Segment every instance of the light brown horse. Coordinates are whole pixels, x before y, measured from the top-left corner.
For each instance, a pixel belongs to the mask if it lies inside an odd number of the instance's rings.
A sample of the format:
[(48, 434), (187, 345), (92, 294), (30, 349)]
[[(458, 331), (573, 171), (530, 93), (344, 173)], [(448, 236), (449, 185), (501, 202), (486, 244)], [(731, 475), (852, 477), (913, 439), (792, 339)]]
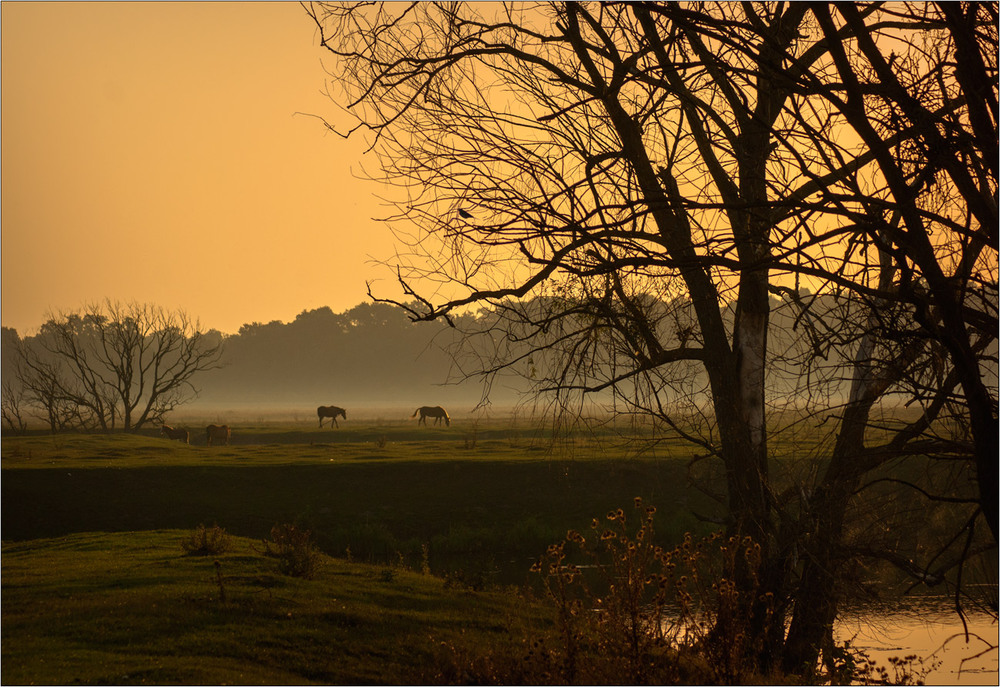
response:
[(217, 425), (211, 424), (206, 427), (207, 440), (208, 446), (212, 446), (213, 442), (223, 442), (223, 444), (228, 446), (230, 441), (231, 433), (230, 429), (228, 425)]
[(322, 427), (323, 419), (328, 417), (331, 418), (331, 427), (335, 425), (339, 428), (339, 424), (336, 417), (340, 416), (346, 420), (346, 410), (336, 406), (319, 406), (317, 409), (317, 413), (319, 420), (319, 426)]
[(161, 427), (161, 434), (166, 436), (172, 440), (180, 440), (185, 443), (189, 443), (189, 433), (187, 430), (178, 428), (176, 429), (164, 424)]
[(424, 406), (417, 409), (411, 418), (415, 418), (419, 414), (420, 418), (417, 423), (426, 425), (426, 417), (434, 418), (434, 424), (439, 424), (442, 418), (446, 425), (450, 427), (450, 418), (446, 410), (441, 406), (429, 407)]

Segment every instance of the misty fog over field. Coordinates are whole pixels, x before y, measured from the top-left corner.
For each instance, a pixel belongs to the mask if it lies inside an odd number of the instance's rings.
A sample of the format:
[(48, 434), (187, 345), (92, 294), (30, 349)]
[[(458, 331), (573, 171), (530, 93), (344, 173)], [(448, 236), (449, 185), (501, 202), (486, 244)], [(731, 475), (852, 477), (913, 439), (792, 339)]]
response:
[[(196, 395), (185, 390), (185, 401), (166, 414), (167, 421), (196, 423), (204, 420), (234, 422), (316, 422), (317, 405), (336, 405), (348, 410), (348, 420), (408, 422), (419, 405), (444, 406), (454, 418), (486, 419), (511, 416), (526, 417), (548, 409), (552, 396), (537, 393), (558, 369), (556, 360), (490, 329), (496, 314), (484, 310), (456, 318), (456, 328), (442, 321), (413, 323), (403, 309), (382, 303), (362, 303), (338, 314), (328, 307), (303, 311), (291, 322), (247, 323), (236, 334), (226, 335), (206, 324), (204, 346), (222, 346), (218, 363), (191, 376)], [(800, 386), (805, 374), (797, 361), (802, 348), (810, 346), (808, 337), (801, 336), (810, 323), (777, 300), (773, 302), (769, 334), (771, 354), (767, 383), (774, 406), (793, 410), (802, 402)], [(707, 378), (703, 370), (692, 369), (681, 375), (683, 385), (661, 391), (663, 399), (675, 404), (678, 414), (707, 406)], [(842, 399), (848, 383), (838, 351), (832, 350), (808, 373), (826, 375), (832, 403)], [(17, 342), (42, 349), (45, 327), (37, 334), (22, 338), (12, 329), (4, 327), (3, 370), (9, 381), (15, 378)], [(691, 305), (685, 301), (666, 302), (650, 299), (648, 308), (661, 311), (661, 334), (666, 341), (679, 335), (675, 324)], [(583, 416), (607, 416), (621, 411), (608, 391), (575, 398)], [(476, 373), (488, 368), (499, 348), (515, 362), (488, 379)], [(811, 310), (821, 313), (844, 307), (835, 297), (816, 297)], [(544, 310), (548, 304), (541, 297), (524, 306)], [(627, 384), (620, 384), (619, 393), (628, 393)]]
[[(226, 335), (204, 323), (199, 346), (202, 350), (221, 347), (221, 356), (196, 371), (181, 391), (183, 401), (165, 416), (168, 421), (224, 420), (229, 421), (316, 421), (316, 407), (322, 404), (347, 408), (349, 420), (408, 421), (418, 406), (444, 406), (457, 417), (470, 413), (482, 403), (484, 387), (480, 378), (466, 379), (453, 358), (462, 339), (458, 331), (441, 322), (414, 324), (399, 307), (364, 303), (338, 314), (326, 307), (301, 312), (292, 322), (245, 323), (236, 334)], [(57, 360), (51, 355), (54, 326), (50, 320), (39, 331), (26, 336), (6, 326), (3, 330), (3, 373), (11, 385), (19, 380), (18, 351), (32, 350), (43, 360)], [(490, 388), (490, 408), (477, 410), (477, 414), (509, 413), (527, 386), (513, 375), (499, 375)], [(33, 423), (43, 422), (44, 408), (25, 402), (23, 408)], [(77, 335), (85, 336), (87, 318), (72, 320), (82, 324)]]
[[(349, 418), (407, 419), (419, 405), (445, 405), (453, 413), (470, 412), (482, 400), (483, 390), (479, 380), (465, 379), (455, 368), (450, 350), (460, 338), (457, 332), (442, 322), (413, 324), (402, 310), (382, 304), (362, 304), (337, 315), (328, 307), (303, 312), (288, 324), (279, 322), (246, 324), (234, 335), (225, 338), (222, 367), (201, 373), (196, 383), (201, 392), (194, 401), (178, 409), (177, 415), (211, 412), (258, 413), (265, 417), (316, 420), (316, 406), (332, 404), (348, 408)], [(492, 403), (512, 406), (518, 398), (510, 387), (510, 383), (493, 386)]]

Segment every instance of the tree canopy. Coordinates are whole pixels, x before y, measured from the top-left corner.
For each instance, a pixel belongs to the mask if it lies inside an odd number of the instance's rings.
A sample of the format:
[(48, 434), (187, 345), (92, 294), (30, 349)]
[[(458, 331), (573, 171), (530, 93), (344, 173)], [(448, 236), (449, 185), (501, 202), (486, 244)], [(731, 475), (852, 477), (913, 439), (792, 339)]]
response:
[(41, 409), (51, 429), (138, 429), (149, 422), (162, 422), (165, 415), (197, 395), (193, 377), (218, 365), (222, 352), (221, 343), (206, 336), (183, 312), (172, 312), (151, 304), (107, 302), (89, 306), (81, 311), (52, 316), (35, 336), (21, 340), (13, 330), (5, 331), (5, 345), (10, 345), (11, 359), (5, 361), (4, 410), (8, 425), (23, 429), (22, 405)]
[[(812, 666), (836, 615), (839, 574), (856, 555), (908, 558), (881, 545), (861, 547), (852, 524), (861, 490), (887, 462), (920, 456), (971, 469), (978, 486), (958, 497), (972, 509), (961, 530), (972, 540), (977, 519), (984, 518), (995, 546), (997, 519), (997, 96), (996, 3), (777, 3), (309, 4), (324, 44), (336, 61), (337, 99), (354, 124), (329, 123), (339, 134), (365, 137), (379, 161), (377, 179), (396, 188), (396, 214), (388, 218), (406, 247), (395, 267), (404, 299), (375, 295), (403, 306), (415, 320), (450, 319), (471, 305), (488, 305), (497, 315), (484, 335), (495, 345), (481, 360), (486, 371), (526, 362), (557, 397), (611, 391), (617, 404), (674, 425), (676, 390), (706, 391), (705, 421), (687, 436), (719, 461), (728, 479), (723, 520), (729, 532), (761, 543), (761, 570), (744, 570), (737, 586), (768, 591), (772, 608), (748, 598), (743, 611), (766, 642), (756, 652), (761, 665)], [(834, 417), (828, 470), (785, 491), (774, 474), (769, 443), (795, 429), (785, 412), (791, 403), (806, 415)], [(771, 382), (790, 359), (805, 367), (795, 394), (777, 394)], [(769, 322), (781, 312), (794, 324), (796, 339), (776, 351)], [(881, 408), (892, 404), (920, 409), (886, 431)], [(960, 549), (931, 558), (962, 569)], [(702, 409), (691, 392), (688, 407)]]

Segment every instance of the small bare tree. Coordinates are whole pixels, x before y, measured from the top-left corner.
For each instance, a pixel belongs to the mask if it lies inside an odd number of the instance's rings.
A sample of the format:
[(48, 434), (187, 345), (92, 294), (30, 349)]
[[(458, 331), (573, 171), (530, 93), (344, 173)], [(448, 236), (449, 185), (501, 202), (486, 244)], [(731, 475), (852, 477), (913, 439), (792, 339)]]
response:
[(108, 300), (101, 306), (89, 306), (81, 313), (71, 313), (50, 318), (35, 337), (27, 340), (21, 359), (22, 380), (36, 406), (43, 408), (54, 431), (69, 425), (131, 431), (151, 422), (161, 421), (166, 414), (197, 394), (192, 379), (198, 372), (218, 367), (222, 352), (221, 343), (212, 343), (183, 312), (170, 312), (154, 305), (134, 303), (124, 304)]
[(16, 433), (22, 432), (28, 427), (25, 415), (26, 403), (26, 394), (24, 389), (15, 379), (5, 376), (0, 391), (2, 395), (2, 419), (7, 428)]

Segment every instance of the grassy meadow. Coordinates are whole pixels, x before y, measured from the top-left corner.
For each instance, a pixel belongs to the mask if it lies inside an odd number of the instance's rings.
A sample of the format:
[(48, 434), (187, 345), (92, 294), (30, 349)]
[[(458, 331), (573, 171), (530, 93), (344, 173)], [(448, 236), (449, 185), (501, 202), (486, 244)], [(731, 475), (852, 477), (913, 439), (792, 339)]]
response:
[(610, 446), (611, 437), (564, 437), (556, 443), (548, 436), (522, 436), (522, 431), (477, 428), (475, 436), (456, 422), (448, 429), (381, 426), (328, 430), (282, 425), (235, 427), (231, 446), (207, 447), (198, 435), (190, 446), (154, 435), (45, 435), (4, 438), (2, 494), (3, 539), (20, 541), (83, 532), (189, 528), (216, 523), (239, 537), (262, 538), (275, 523), (297, 523), (312, 530), (321, 549), (328, 554), (379, 563), (429, 554), (432, 570), (441, 571), (461, 556), (473, 561), (486, 572), (527, 570), (533, 558), (572, 528), (585, 528), (593, 517), (642, 497), (660, 509), (660, 526), (671, 539), (679, 539), (686, 531), (708, 529), (692, 515), (692, 510), (710, 511), (708, 500), (686, 489), (688, 455), (660, 447), (653, 457), (629, 457), (629, 446)]
[[(342, 423), (341, 429), (317, 429), (311, 422), (234, 424), (231, 446), (209, 447), (192, 425), (192, 444), (170, 441), (151, 430), (134, 434), (33, 434), (2, 438), (2, 683), (110, 684), (123, 683), (396, 683), (438, 681), (451, 653), (544, 636), (551, 624), (543, 607), (516, 597), (534, 559), (572, 528), (585, 529), (591, 519), (641, 496), (660, 509), (659, 528), (664, 537), (678, 539), (687, 531), (711, 529), (690, 514), (710, 506), (686, 488), (688, 455), (664, 443), (642, 456), (636, 444), (619, 442), (612, 433), (570, 432), (556, 437), (540, 430), (455, 421), (450, 428), (414, 427), (415, 423)], [(289, 522), (311, 531), (323, 559), (313, 580), (281, 575), (263, 550), (272, 526)], [(217, 557), (189, 556), (180, 544), (200, 524), (222, 526), (235, 545)]]
[(544, 618), (535, 604), (515, 603), (509, 592), (470, 592), (451, 588), (439, 578), (395, 567), (376, 567), (323, 557), (312, 580), (281, 575), (252, 539), (233, 539), (231, 551), (215, 556), (187, 556), (180, 546), (186, 532), (156, 530), (124, 533), (83, 533), (19, 543), (3, 544), (3, 581), (2, 682), (8, 684), (385, 684), (423, 683), (434, 679), (433, 666), (447, 663), (446, 648), (457, 642), (495, 648), (536, 627), (544, 633)]
[[(482, 656), (541, 656), (530, 647), (552, 633), (552, 606), (539, 602), (540, 584), (530, 565), (571, 529), (587, 531), (593, 519), (617, 508), (629, 508), (636, 496), (656, 508), (656, 540), (667, 547), (718, 528), (695, 515), (717, 515), (717, 505), (706, 492), (721, 492), (723, 475), (678, 440), (638, 431), (626, 436), (610, 425), (596, 423), (557, 431), (513, 422), (455, 419), (450, 427), (417, 427), (414, 421), (354, 421), (319, 430), (312, 421), (234, 423), (231, 445), (210, 447), (193, 421), (191, 445), (168, 440), (152, 429), (137, 433), (4, 436), (2, 443), (2, 683), (159, 684), (429, 683), (492, 680), (489, 666), (462, 674)], [(268, 542), (275, 526), (288, 524), (310, 532), (318, 550), (315, 576), (303, 580), (283, 574)], [(818, 469), (825, 437), (804, 430), (794, 441), (772, 442), (774, 479), (779, 483)], [(222, 527), (233, 544), (226, 552), (192, 556), (181, 545), (199, 525)], [(517, 680), (517, 661), (503, 669), (504, 681)]]

